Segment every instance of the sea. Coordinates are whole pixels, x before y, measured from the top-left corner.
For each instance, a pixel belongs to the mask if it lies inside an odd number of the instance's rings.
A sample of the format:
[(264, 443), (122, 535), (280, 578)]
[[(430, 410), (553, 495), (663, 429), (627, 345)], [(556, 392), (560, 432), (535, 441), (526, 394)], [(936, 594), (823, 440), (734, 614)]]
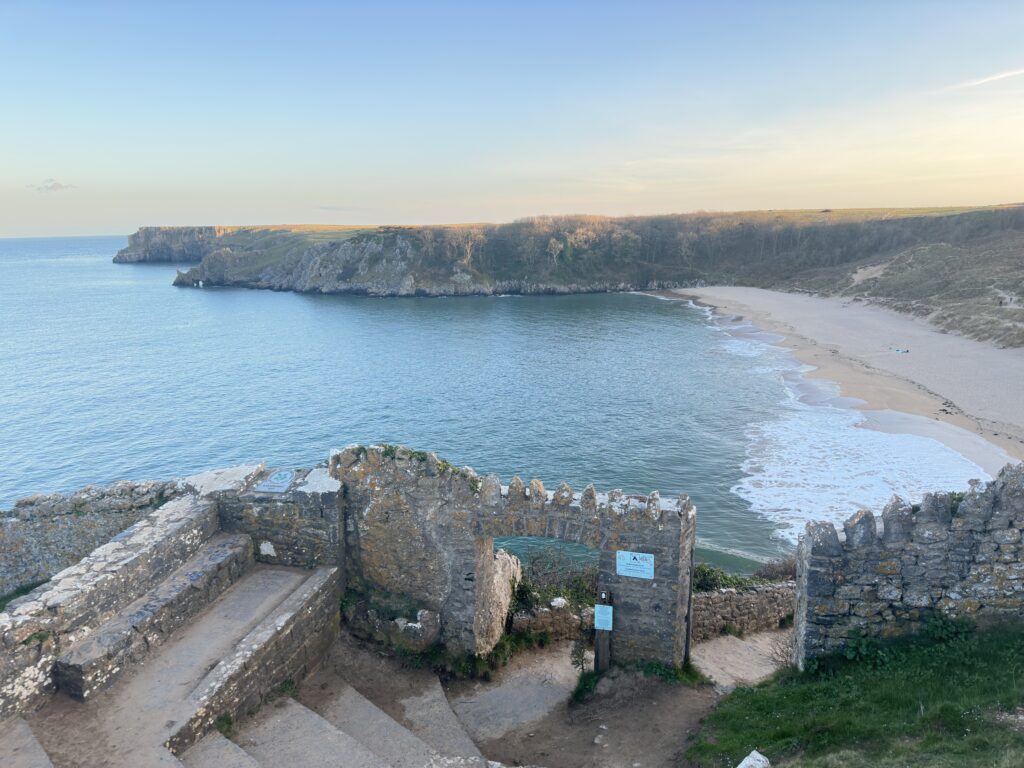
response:
[(842, 520), (860, 508), (879, 510), (894, 493), (913, 500), (928, 490), (963, 490), (971, 478), (990, 479), (980, 467), (933, 438), (865, 429), (865, 415), (838, 397), (836, 387), (804, 379), (805, 368), (771, 336), (681, 300), (638, 294), (432, 298), (365, 298), (221, 288), (173, 288), (174, 264), (117, 265), (111, 261), (126, 236), (0, 240), (0, 509), (10, 509), (18, 497), (128, 479), (163, 479), (244, 462), (263, 461), (273, 467), (311, 467), (345, 444), (391, 442), (434, 451), (450, 461), (502, 477), (540, 478), (552, 491), (562, 479), (574, 487), (689, 495), (696, 505), (701, 559), (741, 569), (791, 552), (808, 519)]

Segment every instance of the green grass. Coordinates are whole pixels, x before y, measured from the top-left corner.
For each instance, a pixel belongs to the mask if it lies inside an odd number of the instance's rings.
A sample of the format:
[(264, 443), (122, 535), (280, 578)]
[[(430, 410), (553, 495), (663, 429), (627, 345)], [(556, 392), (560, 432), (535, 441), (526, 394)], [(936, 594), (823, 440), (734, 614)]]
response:
[(287, 678), (266, 694), (264, 699), (264, 703), (271, 703), (276, 700), (282, 698), (288, 698), (295, 697), (298, 691), (298, 687), (295, 681), (291, 678)]
[(9, 604), (17, 598), (25, 596), (34, 589), (47, 582), (43, 580), (24, 585), (15, 590), (0, 597), (0, 612), (4, 611)]
[(699, 563), (694, 570), (693, 591), (698, 592), (707, 592), (723, 588), (744, 589), (759, 584), (765, 583), (765, 579), (752, 576), (744, 576), (730, 573), (721, 568), (705, 563)]
[(580, 673), (577, 683), (571, 695), (571, 702), (574, 704), (581, 704), (592, 696), (602, 675), (594, 670), (586, 670)]
[(1024, 765), (1024, 734), (997, 722), (995, 714), (1024, 705), (1024, 626), (995, 628), (970, 634), (942, 623), (927, 637), (858, 645), (853, 659), (833, 656), (818, 663), (812, 673), (785, 672), (756, 688), (735, 690), (709, 716), (686, 756), (698, 766), (734, 766), (754, 748), (766, 755), (774, 766), (798, 766), (802, 768), (842, 768), (848, 766), (871, 766), (879, 768), (985, 768)]
[(234, 722), (233, 717), (229, 714), (223, 714), (214, 721), (214, 726), (220, 733), (226, 737), (232, 733), (234, 726)]

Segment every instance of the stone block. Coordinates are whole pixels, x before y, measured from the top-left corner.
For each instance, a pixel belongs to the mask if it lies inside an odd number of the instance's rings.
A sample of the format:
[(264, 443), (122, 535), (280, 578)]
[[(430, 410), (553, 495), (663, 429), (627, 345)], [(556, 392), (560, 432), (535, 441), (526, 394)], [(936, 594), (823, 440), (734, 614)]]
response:
[(844, 529), (847, 549), (861, 550), (874, 545), (877, 538), (875, 517), (870, 511), (860, 510), (850, 517), (844, 524)]
[(831, 523), (812, 521), (805, 525), (805, 536), (809, 543), (811, 556), (832, 558), (840, 556), (844, 553), (835, 528)]
[[(996, 543), (1001, 545), (1018, 544), (1021, 540), (1021, 531), (1016, 528), (1006, 528), (992, 531), (992, 540)], [(1004, 551), (1001, 546), (1001, 551)]]

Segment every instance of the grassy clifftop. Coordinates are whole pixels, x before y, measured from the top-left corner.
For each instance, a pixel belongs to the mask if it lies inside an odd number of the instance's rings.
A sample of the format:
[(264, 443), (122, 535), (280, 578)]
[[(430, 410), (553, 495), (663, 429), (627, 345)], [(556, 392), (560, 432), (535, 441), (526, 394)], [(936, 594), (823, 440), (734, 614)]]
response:
[(442, 295), (512, 293), (564, 293), (717, 284), (744, 285), (861, 297), (925, 317), (944, 328), (1007, 346), (1024, 346), (1024, 205), (970, 209), (876, 209), (715, 213), (619, 218), (584, 216), (541, 217), (497, 225), (342, 227), (258, 227), (151, 229), (138, 232), (118, 260), (165, 260), (168, 252), (184, 253), (200, 264), (179, 276), (176, 284), (233, 285), (281, 290), (379, 295)]

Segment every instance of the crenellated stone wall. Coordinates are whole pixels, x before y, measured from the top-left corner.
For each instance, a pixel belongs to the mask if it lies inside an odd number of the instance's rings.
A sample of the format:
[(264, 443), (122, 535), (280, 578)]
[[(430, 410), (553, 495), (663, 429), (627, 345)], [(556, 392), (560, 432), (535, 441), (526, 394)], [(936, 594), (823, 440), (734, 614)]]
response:
[(867, 510), (856, 513), (845, 524), (842, 538), (831, 523), (809, 522), (798, 549), (795, 663), (802, 668), (808, 658), (842, 649), (849, 639), (860, 634), (883, 637), (916, 632), (932, 612), (984, 620), (1024, 616), (1024, 547), (1024, 464), (1006, 466), (993, 482), (973, 485), (966, 494), (927, 494), (919, 505), (911, 505), (896, 497), (885, 507), (880, 520)]
[[(493, 551), (493, 537), (514, 535), (547, 536), (585, 544), (600, 550), (599, 589), (611, 591), (615, 611), (611, 650), (616, 661), (650, 659), (672, 664), (682, 664), (688, 631), (689, 575), (695, 530), (695, 509), (685, 497), (664, 505), (658, 495), (629, 497), (618, 491), (598, 495), (592, 486), (577, 495), (564, 483), (550, 495), (538, 479), (526, 484), (516, 476), (505, 489), (496, 476), (480, 477), (469, 468), (456, 468), (430, 454), (389, 446), (353, 446), (331, 456), (330, 474), (341, 483), (345, 509), (346, 567), (351, 584), (403, 597), (440, 617), (440, 638), (450, 649), (478, 654), (488, 652), (499, 635), (494, 622), (503, 620), (512, 598), (508, 575)], [(645, 580), (616, 573), (616, 552), (622, 550), (654, 555), (654, 578)], [(481, 619), (481, 606), (489, 606), (491, 620)]]
[(743, 589), (724, 588), (706, 592), (695, 592), (692, 597), (693, 607), (691, 637), (693, 644), (717, 637), (730, 628), (742, 634), (779, 629), (793, 619), (795, 604), (795, 583), (790, 581), (765, 584), (759, 584)]
[(38, 494), (18, 500), (13, 509), (0, 514), (0, 595), (7, 594), (23, 586), (46, 580), (55, 573), (79, 561), (93, 550), (182, 492), (177, 482), (144, 481), (138, 482), (121, 481), (105, 487), (90, 485), (72, 494)]
[[(496, 476), (480, 477), (469, 468), (456, 468), (435, 455), (392, 446), (351, 447), (332, 455), (327, 467), (279, 471), (256, 464), (206, 472), (169, 483), (117, 484), (106, 489), (87, 489), (73, 496), (34, 497), (18, 504), (18, 523), (69, 517), (70, 522), (104, 516), (118, 517), (105, 542), (0, 613), (0, 717), (33, 709), (54, 687), (54, 668), (60, 656), (177, 569), (216, 533), (234, 533), (240, 562), (253, 556), (266, 563), (328, 568), (334, 608), (317, 612), (319, 617), (337, 615), (338, 597), (349, 583), (362, 592), (376, 612), (370, 632), (420, 649), (440, 639), (452, 652), (489, 653), (504, 632), (520, 570), (519, 560), (493, 548), (494, 535), (546, 536), (586, 544), (600, 550), (599, 589), (610, 592), (615, 612), (611, 651), (615, 661), (653, 660), (679, 665), (683, 660), (689, 634), (690, 574), (695, 532), (695, 509), (686, 497), (664, 503), (657, 494), (630, 497), (617, 490), (599, 495), (592, 486), (577, 494), (565, 483), (549, 494), (538, 479), (525, 484), (516, 476), (505, 489)], [(623, 575), (616, 569), (616, 553), (625, 550), (653, 557), (652, 578)], [(216, 589), (197, 597), (186, 591), (165, 594), (175, 622), (229, 583), (218, 581)], [(0, 548), (0, 569), (14, 574), (24, 550)], [(64, 666), (87, 677), (93, 667), (69, 655)], [(317, 637), (330, 638), (330, 627), (318, 618)], [(116, 673), (116, 657), (96, 679)], [(45, 546), (45, 534), (36, 532), (33, 547)], [(154, 604), (154, 621), (162, 621), (161, 608)], [(93, 547), (83, 533), (81, 547)]]

